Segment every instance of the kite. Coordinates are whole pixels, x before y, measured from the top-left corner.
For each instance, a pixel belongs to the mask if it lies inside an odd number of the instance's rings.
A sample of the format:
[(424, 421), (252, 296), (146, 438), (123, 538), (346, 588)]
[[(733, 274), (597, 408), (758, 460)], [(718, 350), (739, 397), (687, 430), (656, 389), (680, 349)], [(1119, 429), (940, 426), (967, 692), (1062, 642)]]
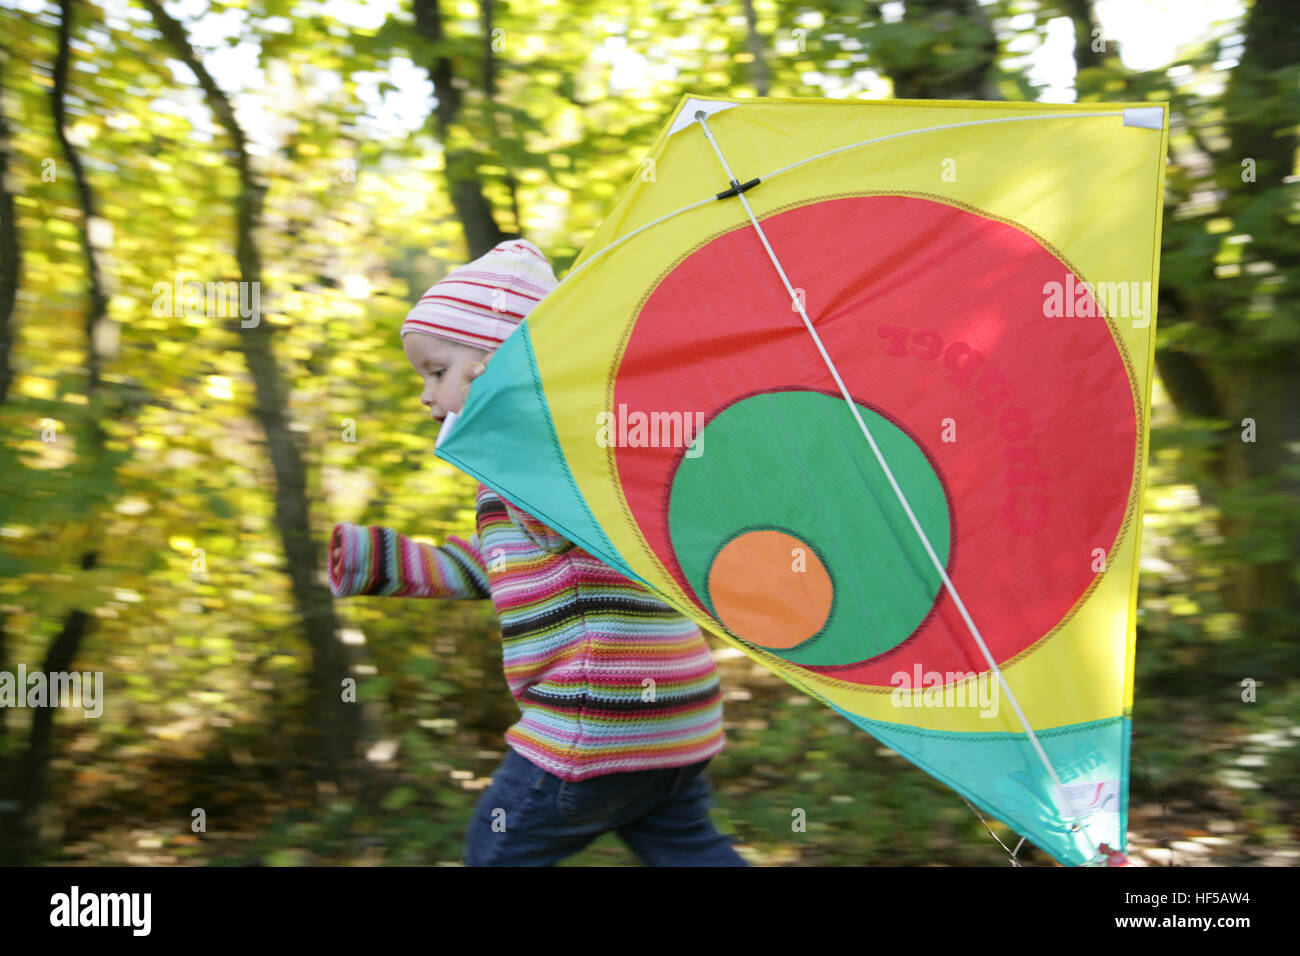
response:
[(525, 509), (807, 694), (816, 698), (1066, 865), (1118, 863), (1126, 843), (1137, 576), (1152, 374), (1167, 118), (1165, 105), (714, 98), (685, 94), (619, 201), (559, 284), (504, 343), (438, 438), (437, 455)]

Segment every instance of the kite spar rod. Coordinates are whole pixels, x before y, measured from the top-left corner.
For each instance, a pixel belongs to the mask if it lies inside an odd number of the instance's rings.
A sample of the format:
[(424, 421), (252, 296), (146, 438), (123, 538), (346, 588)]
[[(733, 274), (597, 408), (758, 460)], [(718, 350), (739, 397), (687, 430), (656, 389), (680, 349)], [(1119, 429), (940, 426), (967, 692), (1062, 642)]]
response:
[(747, 188), (803, 165), (844, 151), (898, 138), (939, 131), (973, 126), (1041, 120), (1110, 117), (1123, 116), (1123, 111), (1109, 111), (1065, 114), (1037, 114), (1019, 117), (1003, 117), (946, 124), (903, 131), (872, 138), (825, 151), (784, 166), (724, 192), (684, 206), (657, 218), (634, 229), (616, 239), (573, 267), (560, 281), (565, 281), (585, 268), (601, 256), (650, 228), (676, 216), (734, 194), (741, 188)]
[(997, 675), (999, 681), (1037, 754), (1056, 788), (1058, 801), (1066, 807), (1074, 821), (1074, 831), (1082, 833), (1096, 858), (1100, 851), (1081, 822), (1081, 818), (1069, 798), (1059, 777), (1001, 670), (988, 648), (945, 568), (940, 560), (851, 396), (836, 367), (825, 348), (768, 240), (744, 193), (752, 183), (742, 184), (733, 173), (707, 124), (707, 114), (698, 110), (694, 117), (714, 150), (731, 185), (731, 189), (718, 197), (733, 195), (740, 199), (755, 229), (825, 363), (832, 375), (852, 413), (948, 592), (989, 666)]

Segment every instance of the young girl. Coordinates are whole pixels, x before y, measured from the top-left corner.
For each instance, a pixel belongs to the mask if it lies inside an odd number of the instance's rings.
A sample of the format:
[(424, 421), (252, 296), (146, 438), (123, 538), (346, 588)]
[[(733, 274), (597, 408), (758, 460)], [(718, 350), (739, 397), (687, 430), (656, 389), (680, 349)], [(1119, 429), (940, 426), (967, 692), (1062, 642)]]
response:
[[(330, 540), (330, 581), (335, 596), (368, 595), (493, 600), (501, 620), (505, 676), (522, 716), (506, 733), (507, 755), (479, 800), (466, 832), (466, 865), (550, 865), (579, 851), (599, 835), (613, 829), (646, 865), (747, 866), (711, 822), (707, 763), (723, 748), (720, 687), (708, 645), (693, 622), (480, 483), (476, 497), (476, 533), (433, 548), (387, 528), (337, 524)], [(424, 381), (421, 401), (439, 422), (460, 411), (471, 382), (504, 339), (557, 283), (549, 262), (536, 246), (523, 239), (503, 243), (436, 283), (407, 315), (400, 332), (406, 357)]]

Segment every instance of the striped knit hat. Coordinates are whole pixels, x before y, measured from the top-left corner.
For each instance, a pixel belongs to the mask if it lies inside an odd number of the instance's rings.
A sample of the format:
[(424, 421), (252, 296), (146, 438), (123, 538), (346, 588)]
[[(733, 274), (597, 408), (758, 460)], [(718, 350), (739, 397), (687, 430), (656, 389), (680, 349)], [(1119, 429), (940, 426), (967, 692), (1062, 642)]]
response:
[(492, 352), (499, 347), (543, 297), (558, 285), (549, 261), (536, 245), (525, 239), (503, 241), (479, 258), (451, 272), (428, 289), (407, 315), (401, 327), (400, 336), (416, 331)]

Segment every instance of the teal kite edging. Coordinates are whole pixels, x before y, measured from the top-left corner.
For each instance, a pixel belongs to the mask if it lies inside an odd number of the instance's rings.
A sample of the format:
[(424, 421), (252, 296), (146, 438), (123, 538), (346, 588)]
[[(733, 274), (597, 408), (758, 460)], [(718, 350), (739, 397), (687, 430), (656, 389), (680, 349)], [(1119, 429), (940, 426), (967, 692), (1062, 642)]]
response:
[[(1044, 793), (1051, 793), (1048, 779), (1024, 733), (963, 733), (941, 732), (871, 720), (853, 714), (827, 701), (831, 708), (967, 799), (985, 814), (1002, 821), (1063, 863), (1076, 866), (1089, 862), (1083, 838), (1072, 835), (1042, 813), (1010, 813), (1007, 798), (996, 791), (1000, 781), (1009, 780), (1015, 772), (1023, 776), (1026, 767), (1032, 770), (1031, 779)], [(1125, 715), (1095, 721), (1038, 730), (1037, 736), (1051, 759), (1058, 740), (1089, 741), (1106, 759), (1097, 772), (1120, 782), (1120, 803), (1115, 834), (1098, 830), (1090, 835), (1096, 845), (1106, 841), (1115, 850), (1126, 846), (1129, 743), (1132, 721)]]
[(630, 568), (598, 524), (566, 463), (542, 386), (526, 320), (496, 351), (477, 381), (449, 437), (435, 448), (435, 455), (467, 473), (632, 580), (647, 583)]

